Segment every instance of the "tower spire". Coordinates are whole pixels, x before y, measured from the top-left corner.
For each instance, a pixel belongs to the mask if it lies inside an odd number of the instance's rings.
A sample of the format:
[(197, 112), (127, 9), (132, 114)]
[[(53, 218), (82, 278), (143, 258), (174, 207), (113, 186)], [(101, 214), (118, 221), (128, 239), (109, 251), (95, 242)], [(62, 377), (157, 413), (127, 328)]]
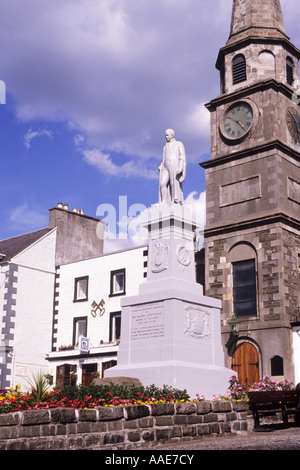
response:
[(265, 38), (283, 38), (288, 39), (285, 29), (281, 7), (280, 0), (233, 0), (233, 5), (230, 35), (226, 45), (231, 44), (249, 37), (256, 38), (262, 37)]

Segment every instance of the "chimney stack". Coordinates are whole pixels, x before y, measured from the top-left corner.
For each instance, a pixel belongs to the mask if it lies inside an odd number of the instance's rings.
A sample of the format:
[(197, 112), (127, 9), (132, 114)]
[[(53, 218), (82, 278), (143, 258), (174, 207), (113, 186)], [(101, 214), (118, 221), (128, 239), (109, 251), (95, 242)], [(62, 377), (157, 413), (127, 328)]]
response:
[(82, 260), (102, 255), (103, 251), (104, 231), (105, 223), (99, 219), (85, 215), (83, 210), (74, 209), (70, 212), (68, 204), (59, 202), (56, 207), (49, 209), (49, 228), (57, 228), (56, 253), (56, 265), (59, 265)]

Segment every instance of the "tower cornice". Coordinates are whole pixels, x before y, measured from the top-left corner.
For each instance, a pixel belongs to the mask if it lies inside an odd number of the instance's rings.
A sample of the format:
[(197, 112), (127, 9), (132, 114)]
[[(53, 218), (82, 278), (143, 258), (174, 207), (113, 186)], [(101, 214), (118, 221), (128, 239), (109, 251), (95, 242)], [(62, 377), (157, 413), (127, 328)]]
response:
[(239, 50), (244, 48), (251, 44), (281, 45), (291, 54), (295, 56), (300, 61), (300, 51), (288, 38), (262, 37), (257, 36), (253, 35), (237, 41), (233, 43), (226, 45), (220, 49), (216, 63), (216, 69), (220, 70), (224, 61), (224, 57), (225, 55)]
[(290, 217), (283, 213), (276, 213), (270, 215), (270, 214), (260, 217), (254, 218), (256, 217), (249, 218), (249, 220), (237, 221), (236, 223), (232, 222), (231, 223), (213, 226), (208, 228), (205, 228), (204, 235), (205, 238), (214, 237), (218, 236), (222, 234), (228, 234), (232, 232), (240, 231), (244, 230), (248, 230), (254, 227), (257, 228), (262, 227), (268, 225), (274, 227), (275, 224), (283, 224), (286, 229), (289, 227), (293, 232), (295, 230), (300, 231), (300, 224), (299, 220), (294, 218)]
[(204, 105), (211, 112), (215, 110), (218, 106), (222, 104), (226, 104), (258, 92), (267, 90), (268, 89), (272, 89), (276, 91), (276, 92), (280, 92), (286, 96), (291, 100), (294, 92), (294, 90), (283, 83), (277, 81), (273, 79), (265, 80), (264, 81), (256, 82), (251, 85), (246, 86), (235, 91), (231, 93), (225, 94), (220, 95)]
[(200, 166), (205, 169), (211, 168), (226, 164), (235, 161), (244, 159), (244, 158), (260, 154), (275, 149), (280, 150), (294, 159), (299, 166), (300, 160), (300, 153), (296, 149), (292, 149), (284, 143), (278, 139), (275, 139), (268, 142), (241, 151), (232, 152), (224, 155), (217, 158), (208, 160), (204, 162), (199, 163)]

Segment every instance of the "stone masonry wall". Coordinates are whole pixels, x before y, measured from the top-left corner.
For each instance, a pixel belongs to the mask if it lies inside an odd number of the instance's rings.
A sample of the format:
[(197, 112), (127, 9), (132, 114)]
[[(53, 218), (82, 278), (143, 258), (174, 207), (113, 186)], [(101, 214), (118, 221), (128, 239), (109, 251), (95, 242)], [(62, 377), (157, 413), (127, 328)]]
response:
[(196, 403), (163, 403), (147, 405), (134, 405), (85, 409), (59, 408), (55, 409), (33, 410), (0, 415), (0, 450), (78, 450), (82, 449), (97, 450), (116, 450), (155, 446), (158, 442), (169, 441), (187, 440), (212, 435), (221, 435), (227, 433), (245, 433), (247, 429), (247, 416), (248, 406), (246, 402), (215, 401), (204, 400)]

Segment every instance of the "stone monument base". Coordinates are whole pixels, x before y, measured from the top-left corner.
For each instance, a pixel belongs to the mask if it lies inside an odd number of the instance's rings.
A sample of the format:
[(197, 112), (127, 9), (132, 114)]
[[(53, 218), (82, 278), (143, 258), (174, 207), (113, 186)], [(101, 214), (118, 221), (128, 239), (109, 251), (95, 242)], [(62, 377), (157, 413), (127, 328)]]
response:
[(189, 288), (182, 282), (182, 288), (172, 289), (172, 282), (169, 282), (169, 289), (161, 282), (162, 291), (149, 292), (149, 284), (145, 283), (139, 296), (124, 299), (122, 303), (122, 339), (119, 347), (118, 364), (114, 367), (105, 371), (105, 378), (119, 376), (134, 377), (139, 379), (144, 386), (155, 384), (158, 388), (167, 385), (182, 390), (186, 389), (191, 398), (196, 398), (196, 394), (203, 395), (208, 399), (212, 399), (214, 395), (225, 394), (229, 386), (229, 379), (235, 372), (224, 367), (224, 352), (221, 345), (220, 318), (220, 301), (202, 295), (202, 286), (196, 284), (188, 283)]
[(141, 387), (143, 385), (141, 381), (138, 378), (134, 377), (121, 376), (119, 377), (98, 378), (100, 377), (95, 378), (92, 382), (93, 385), (101, 386), (110, 385), (110, 384), (127, 387), (133, 386), (137, 387)]
[[(165, 385), (181, 390), (186, 390), (192, 400), (202, 395), (207, 399), (214, 399), (214, 396), (224, 395), (228, 389), (230, 376), (234, 373), (229, 374), (225, 367), (200, 364), (192, 364), (189, 362), (166, 361), (164, 362), (154, 362), (146, 365), (143, 363), (137, 363), (133, 365), (119, 365), (113, 368), (117, 370), (111, 372), (133, 377), (138, 377), (141, 382), (144, 386), (154, 385), (161, 388)], [(110, 369), (107, 369), (105, 376), (109, 378), (109, 373)]]
[(195, 281), (194, 247), (193, 243), (195, 224), (188, 217), (184, 207), (160, 205), (153, 208), (148, 222), (149, 242), (147, 281), (141, 284), (137, 296), (123, 298), (122, 305), (121, 340), (119, 349), (117, 366), (105, 371), (105, 377), (126, 376), (139, 378), (144, 386), (153, 384), (159, 387), (166, 385), (181, 389), (186, 389), (191, 398), (195, 398), (196, 394), (203, 395), (208, 399), (220, 394), (224, 395), (228, 389), (230, 377), (236, 373), (224, 367), (224, 353), (221, 342), (220, 300), (204, 296), (202, 286)]

